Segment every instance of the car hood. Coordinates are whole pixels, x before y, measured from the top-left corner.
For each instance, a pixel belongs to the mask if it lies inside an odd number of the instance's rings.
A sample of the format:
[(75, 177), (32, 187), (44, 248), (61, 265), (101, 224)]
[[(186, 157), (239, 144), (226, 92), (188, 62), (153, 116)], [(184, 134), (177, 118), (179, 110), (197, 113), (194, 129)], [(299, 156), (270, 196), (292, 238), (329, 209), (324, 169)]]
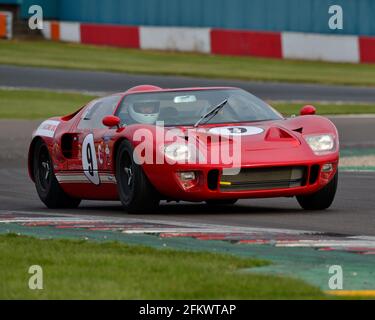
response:
[[(280, 124), (280, 121), (269, 121), (265, 122), (210, 125), (202, 126), (198, 128), (190, 127), (181, 127), (179, 128), (183, 134), (181, 134), (181, 138), (186, 140), (190, 139), (193, 140), (197, 139), (203, 144), (213, 147), (224, 142), (230, 143), (236, 141), (241, 143), (243, 147), (243, 151), (250, 150), (275, 149), (292, 148), (300, 146), (303, 141), (301, 133), (297, 131), (294, 131)], [(166, 130), (174, 130), (177, 128), (170, 128)]]
[[(222, 154), (223, 145), (229, 146), (230, 150), (240, 156), (242, 165), (273, 165), (283, 163), (293, 163), (297, 162), (304, 163), (308, 161), (316, 161), (317, 157), (312, 151), (306, 142), (303, 136), (307, 134), (329, 133), (337, 136), (337, 131), (333, 124), (327, 119), (319, 116), (307, 116), (280, 120), (223, 124), (213, 124), (205, 125), (195, 128), (192, 126), (160, 127), (150, 126), (141, 126), (146, 127), (151, 131), (155, 132), (154, 137), (155, 150), (163, 150), (164, 146), (175, 142), (193, 144), (204, 157), (212, 164), (211, 158)], [(131, 132), (139, 126), (135, 126)]]

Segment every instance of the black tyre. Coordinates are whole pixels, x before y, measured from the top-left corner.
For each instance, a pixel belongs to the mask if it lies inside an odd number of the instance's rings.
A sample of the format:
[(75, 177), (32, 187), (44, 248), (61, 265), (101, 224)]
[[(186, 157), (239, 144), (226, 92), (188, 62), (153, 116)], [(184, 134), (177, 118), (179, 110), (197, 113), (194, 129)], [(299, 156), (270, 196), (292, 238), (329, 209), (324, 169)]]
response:
[(50, 209), (67, 208), (77, 208), (82, 200), (80, 199), (72, 198), (63, 191), (57, 180), (53, 171), (53, 165), (47, 146), (43, 141), (39, 140), (34, 147), (33, 164), (33, 170), (35, 181), (36, 190), (42, 202)]
[(133, 149), (129, 141), (124, 141), (120, 144), (116, 158), (116, 177), (119, 196), (125, 210), (129, 213), (153, 213), (158, 207), (160, 200), (159, 196), (154, 187), (153, 187), (144, 173), (140, 165), (135, 162), (133, 156)]
[(334, 177), (331, 182), (322, 189), (315, 193), (307, 196), (297, 196), (297, 199), (302, 208), (306, 210), (324, 210), (330, 207), (334, 200), (336, 194), (338, 182), (338, 172)]
[(231, 199), (227, 200), (207, 200), (206, 203), (207, 204), (211, 206), (220, 206), (229, 205), (233, 205), (239, 200), (237, 199)]

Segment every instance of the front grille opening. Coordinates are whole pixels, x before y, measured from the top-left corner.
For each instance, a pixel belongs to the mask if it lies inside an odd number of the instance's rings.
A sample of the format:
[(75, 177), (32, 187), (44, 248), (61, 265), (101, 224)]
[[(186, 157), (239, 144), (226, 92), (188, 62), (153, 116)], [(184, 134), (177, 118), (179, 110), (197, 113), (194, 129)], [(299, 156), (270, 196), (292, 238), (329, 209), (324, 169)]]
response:
[(311, 167), (310, 174), (309, 184), (315, 184), (317, 181), (320, 171), (320, 166), (318, 165), (314, 165)]
[(303, 176), (301, 180), (301, 186), (306, 186), (308, 182), (308, 176), (309, 172), (308, 167), (305, 167), (304, 170)]
[(232, 176), (221, 176), (220, 187), (222, 191), (234, 191), (261, 190), (285, 188), (294, 188), (303, 186), (306, 181), (307, 168), (302, 166), (297, 166), (293, 167), (281, 167), (259, 168), (247, 168), (241, 169), (241, 171), (238, 175)]
[(208, 188), (213, 191), (217, 190), (218, 189), (219, 171), (220, 170), (210, 170), (207, 176), (207, 180)]

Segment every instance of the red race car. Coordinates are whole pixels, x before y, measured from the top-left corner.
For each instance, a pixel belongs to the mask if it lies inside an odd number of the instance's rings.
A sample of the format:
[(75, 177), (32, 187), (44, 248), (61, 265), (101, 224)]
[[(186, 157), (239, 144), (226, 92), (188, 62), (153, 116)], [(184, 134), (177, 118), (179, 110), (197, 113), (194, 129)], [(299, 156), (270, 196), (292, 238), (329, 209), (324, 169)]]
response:
[(266, 103), (244, 90), (229, 87), (164, 89), (153, 86), (144, 85), (133, 88), (125, 92), (94, 100), (73, 114), (44, 121), (34, 133), (29, 151), (28, 164), (30, 177), (34, 182), (40, 198), (48, 208), (73, 208), (78, 206), (82, 200), (120, 200), (126, 211), (131, 213), (146, 212), (156, 209), (161, 200), (178, 201), (205, 202), (210, 205), (233, 204), (240, 198), (296, 197), (302, 208), (309, 210), (322, 210), (331, 206), (335, 196), (338, 178), (339, 144), (338, 133), (335, 127), (328, 119), (315, 115), (314, 106), (304, 106), (299, 117), (285, 118)]

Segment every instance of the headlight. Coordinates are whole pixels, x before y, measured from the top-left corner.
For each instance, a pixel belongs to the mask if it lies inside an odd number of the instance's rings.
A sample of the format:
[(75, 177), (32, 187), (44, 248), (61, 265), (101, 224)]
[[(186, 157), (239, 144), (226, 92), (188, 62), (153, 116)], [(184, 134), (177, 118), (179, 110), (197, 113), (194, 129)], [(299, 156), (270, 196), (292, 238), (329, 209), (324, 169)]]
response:
[(324, 134), (326, 135), (316, 135), (306, 136), (304, 137), (306, 141), (309, 145), (312, 150), (317, 154), (320, 154), (328, 152), (333, 151), (335, 147), (335, 140), (333, 136), (329, 134)]
[(177, 162), (183, 161), (187, 161), (192, 158), (191, 148), (187, 145), (176, 143), (174, 143), (169, 145), (164, 148), (164, 152), (165, 156), (174, 161), (179, 161)]

